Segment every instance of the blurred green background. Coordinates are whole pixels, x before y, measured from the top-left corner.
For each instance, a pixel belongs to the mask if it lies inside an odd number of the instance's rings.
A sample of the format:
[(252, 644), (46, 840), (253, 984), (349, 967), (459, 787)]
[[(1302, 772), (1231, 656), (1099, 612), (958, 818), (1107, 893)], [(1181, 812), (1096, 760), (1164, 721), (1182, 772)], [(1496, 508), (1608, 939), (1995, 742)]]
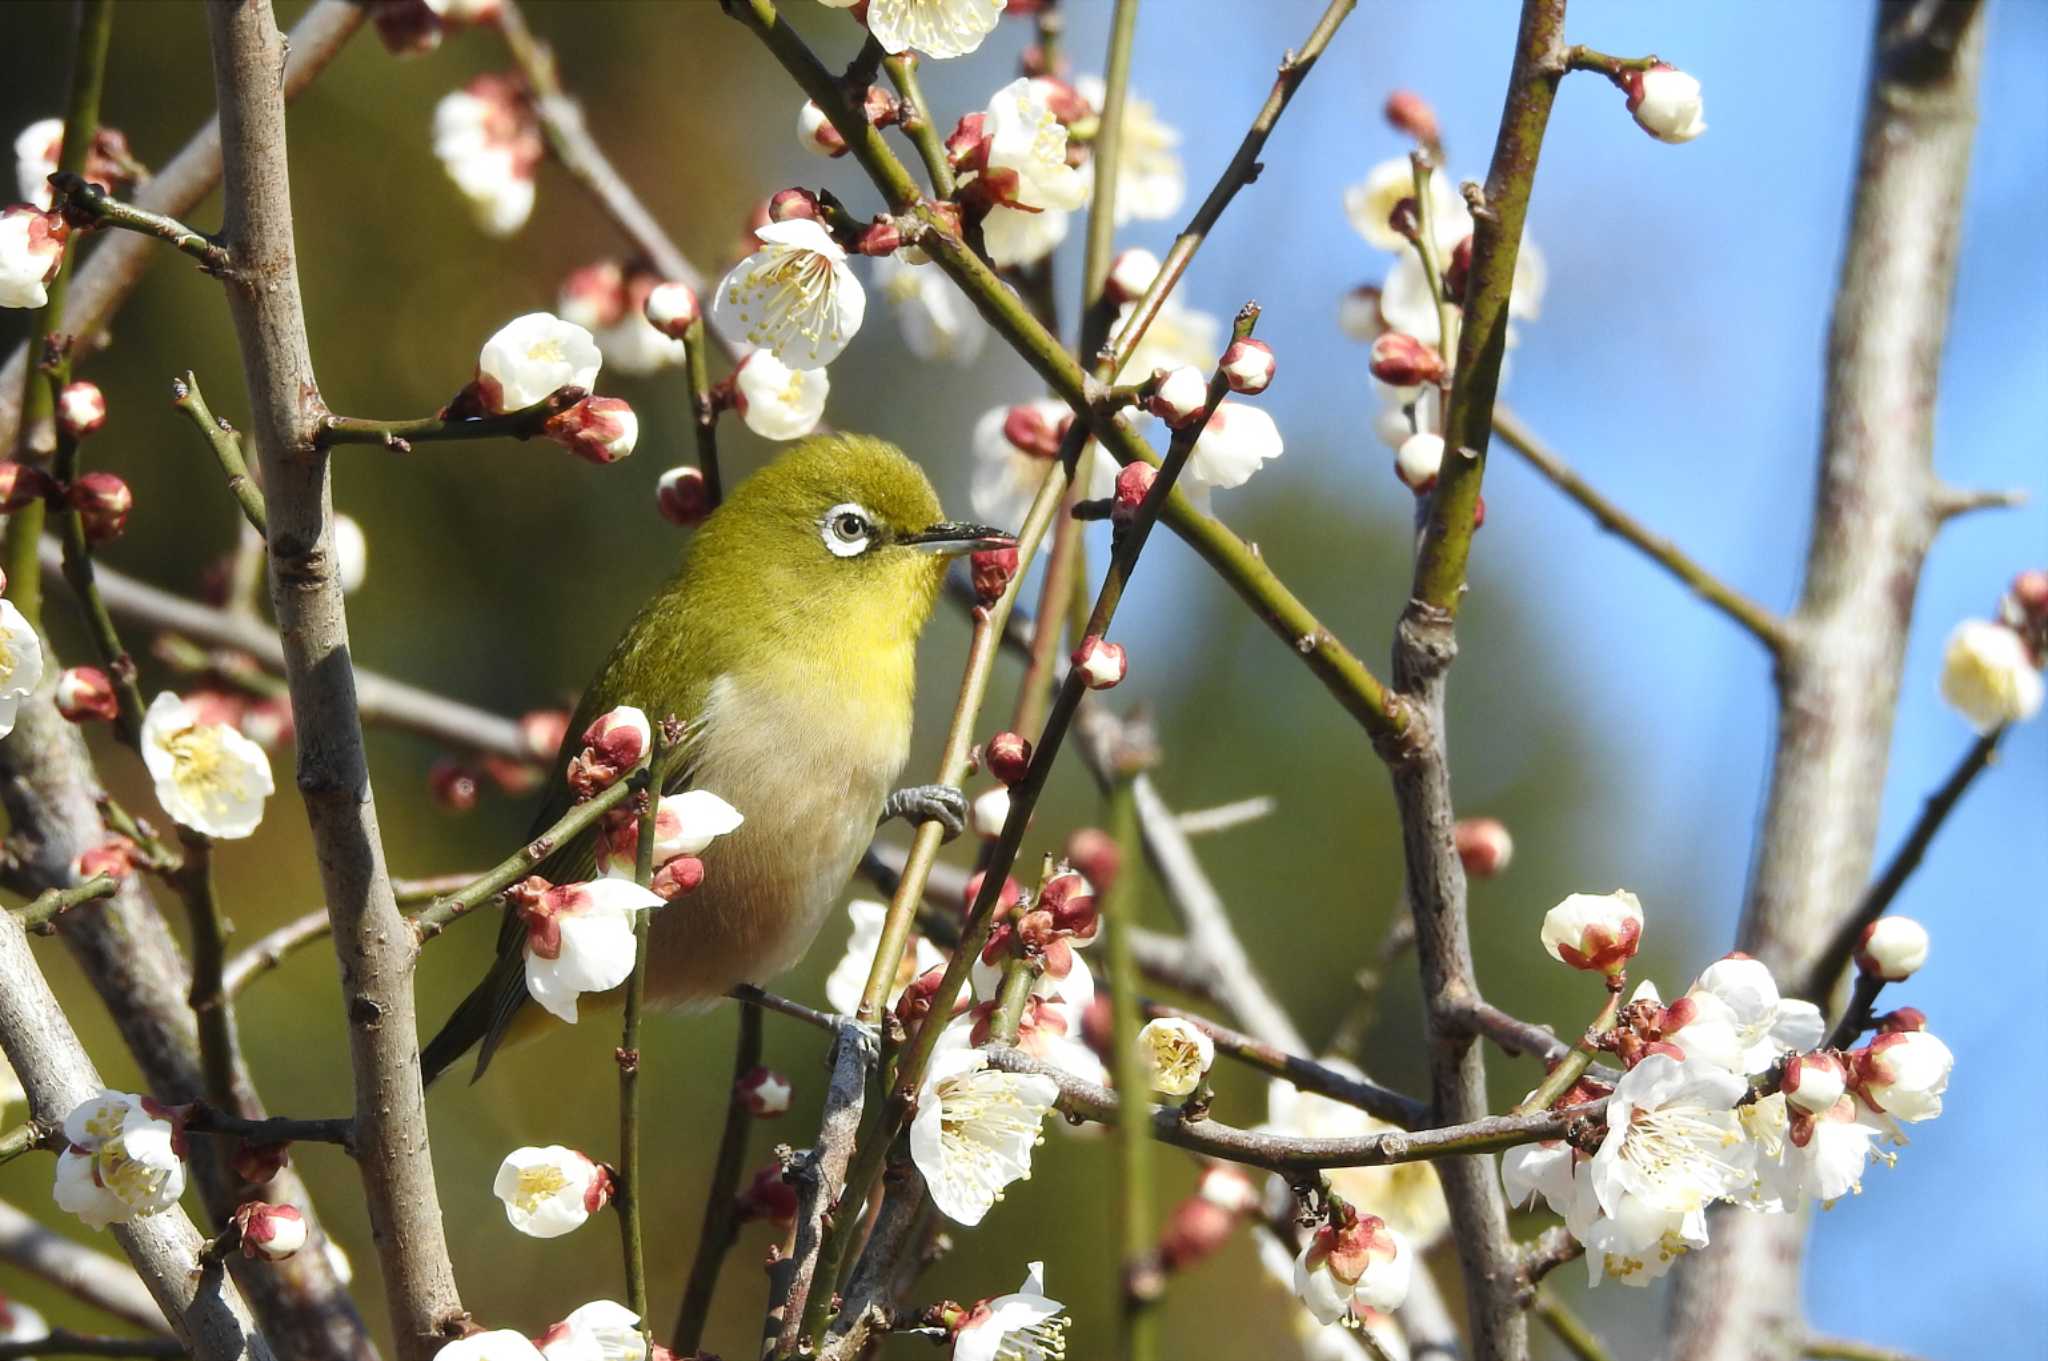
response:
[[(1596, 990), (1538, 960), (1539, 913), (1565, 893), (1628, 885), (1652, 907), (1650, 965), (1671, 991), (1726, 942), (1743, 850), (1692, 841), (1686, 810), (1742, 832), (1756, 785), (1763, 669), (1727, 640), (1667, 642), (1666, 664), (1749, 696), (1698, 733), (1736, 722), (1745, 774), (1694, 789), (1682, 760), (1655, 802), (1667, 840), (1631, 831), (1650, 780), (1639, 757), (1673, 716), (1618, 713), (1582, 688), (1541, 573), (1591, 537), (1574, 512), (1524, 482), (1520, 530), (1482, 535), (1451, 712), (1460, 811), (1503, 817), (1519, 848), (1506, 878), (1474, 886), (1475, 948), (1489, 997), (1568, 1032), (1591, 1014)], [(682, 543), (652, 509), (656, 477), (691, 454), (685, 385), (673, 369), (651, 379), (599, 378), (641, 412), (639, 453), (621, 466), (593, 469), (540, 442), (424, 446), (406, 457), (346, 448), (335, 461), (335, 502), (368, 531), (369, 581), (349, 602), (356, 661), (508, 715), (570, 697)], [(1164, 741), (1160, 786), (1182, 808), (1271, 793), (1277, 815), (1201, 843), (1255, 961), (1310, 1037), (1330, 1034), (1396, 903), (1400, 857), (1385, 776), (1367, 744), (1293, 657), (1177, 541), (1160, 537), (1123, 608), (1134, 674), (1115, 700), (1152, 706)], [(465, 32), (425, 59), (394, 61), (366, 30), (290, 115), (301, 272), (322, 393), (337, 412), (398, 417), (431, 411), (467, 379), (480, 341), (510, 316), (549, 306), (563, 274), (625, 247), (573, 184), (547, 165), (533, 222), (509, 242), (479, 236), (430, 153), (433, 103), (475, 73), (505, 65), (493, 35)], [(1272, 169), (1189, 276), (1188, 295), (1221, 316), (1258, 288), (1282, 375), (1266, 401), (1289, 438), (1286, 457), (1217, 508), (1375, 669), (1405, 592), (1408, 505), (1368, 430), (1363, 356), (1334, 331), (1335, 297), (1382, 264), (1341, 227), (1337, 192), (1398, 146), (1373, 115), (1429, 35), (1360, 12), (1267, 151)], [(864, 213), (870, 200), (852, 167), (805, 157), (789, 135), (798, 99), (744, 31), (702, 2), (529, 4), (604, 145), (688, 255), (710, 273), (731, 263), (753, 203), (785, 184), (829, 185)], [(488, 1189), (499, 1158), (517, 1144), (564, 1142), (608, 1158), (616, 1137), (611, 1034), (591, 1028), (502, 1058), (479, 1088), (447, 1081), (430, 1095), (435, 1157), (465, 1304), (484, 1323), (535, 1333), (585, 1300), (621, 1294), (615, 1238), (605, 1223), (545, 1244), (513, 1233)], [(113, 416), (88, 455), (132, 482), (138, 510), (106, 562), (187, 594), (233, 542), (238, 518), (205, 450), (167, 404), (170, 375), (195, 368), (216, 412), (240, 424), (247, 403), (219, 289), (168, 250), (85, 372), (105, 389)], [(1071, 1356), (1109, 1356), (1115, 1315), (1110, 1140), (1050, 1133), (1033, 1176), (929, 1273), (924, 1295), (970, 1300), (1011, 1290), (1034, 1258), (1075, 1316)], [(902, 442), (964, 514), (974, 417), (1038, 390), (1025, 366), (994, 343), (969, 370), (918, 364), (876, 298), (862, 336), (834, 366), (830, 421)], [(656, 1020), (644, 1044), (654, 1323), (667, 1328), (687, 1269), (725, 1094), (733, 1016)], [(1230, 40), (1207, 44), (1177, 20), (1230, 8), (1160, 0), (1141, 27), (1138, 85), (1184, 127), (1191, 194), (1199, 196), (1233, 148), (1283, 46), (1298, 41), (1321, 6), (1291, 1), (1228, 17)], [(239, 1008), (245, 1049), (272, 1110), (314, 1116), (346, 1109), (347, 1066), (332, 956), (315, 947), (251, 988)], [(152, 165), (167, 159), (212, 108), (204, 32), (195, 4), (164, 0), (120, 9), (104, 114)], [(524, 836), (529, 807), (493, 793), (469, 815), (444, 813), (427, 797), (426, 770), (443, 753), (410, 737), (373, 732), (371, 754), (390, 862), (404, 876), (482, 867)], [(1242, 1242), (1171, 1286), (1163, 1354), (1227, 1358), (1293, 1355), (1289, 1304)], [(314, 867), (282, 754), (279, 795), (257, 837), (221, 850), (222, 888), (243, 941), (318, 904)], [(70, 6), (15, 2), (0, 17), (0, 131), (61, 109)], [(1432, 85), (1469, 175), (1479, 173), (1512, 36), (1506, 9), (1456, 6), (1469, 58)], [(354, 1171), (334, 1152), (308, 1147), (296, 1160), (356, 1268), (361, 1306), (382, 1329), (382, 1298)], [(769, 1059), (797, 1081), (796, 1108), (756, 1133), (751, 1163), (813, 1132), (822, 1083), (820, 1036), (770, 1018)], [(729, 1263), (707, 1345), (731, 1357), (753, 1354), (770, 1231), (752, 1226)], [(914, 777), (933, 767), (964, 649), (964, 622), (944, 606), (925, 647)], [(1007, 80), (1029, 31), (1009, 22), (976, 57), (926, 68), (943, 125)], [(434, 943), (420, 971), (422, 1025), (436, 1025), (483, 965), (493, 932), (477, 923)], [(1399, 970), (1365, 1061), (1378, 1078), (1423, 1089), (1413, 983)], [(134, 1070), (59, 949), (38, 947), (109, 1081), (131, 1082)], [(1092, 789), (1072, 763), (1059, 774), (1020, 864), (1097, 815)], [(1536, 391), (1581, 337), (1554, 319), (1526, 335), (1518, 385)], [(1597, 1313), (1617, 1342), (1655, 1321), (1653, 1297), (1609, 1288)], [(1223, 1064), (1218, 1116), (1243, 1124), (1263, 1118), (1264, 1084)], [(815, 1004), (845, 935), (838, 920), (782, 990)], [(48, 1166), (26, 1159), (0, 1171), (0, 1195), (44, 1214)], [(1538, 228), (1602, 210), (1599, 184), (1540, 193)], [(1073, 4), (1076, 69), (1098, 69), (1103, 5)], [(106, 781), (130, 806), (152, 807), (136, 764), (104, 743)], [(720, 431), (731, 476), (772, 452), (730, 420)], [(840, 16), (799, 15), (833, 61), (853, 50)], [(1863, 11), (1839, 6), (1836, 65), (1860, 63)], [(97, 1320), (32, 1283), (4, 1282), (64, 1324)], [(1510, 1102), (1535, 1082), (1531, 1066), (1495, 1062), (1495, 1099)], [(1600, 103), (1601, 130), (1647, 164), (1651, 147)], [(981, 727), (1005, 726), (1016, 674), (1004, 667)], [(85, 656), (56, 593), (51, 611), (65, 660)], [(1190, 1163), (1167, 1159), (1162, 1208), (1193, 1184)], [(1160, 250), (1176, 224), (1142, 224), (1123, 235)], [(1072, 242), (1057, 263), (1061, 298), (1078, 289)], [(1782, 582), (1797, 554), (1781, 541), (1768, 560)], [(1448, 1290), (1458, 1274), (1447, 1245), (1434, 1261)], [(11, 346), (26, 317), (6, 313), (0, 335)], [(1622, 629), (1662, 625), (1624, 610)]]

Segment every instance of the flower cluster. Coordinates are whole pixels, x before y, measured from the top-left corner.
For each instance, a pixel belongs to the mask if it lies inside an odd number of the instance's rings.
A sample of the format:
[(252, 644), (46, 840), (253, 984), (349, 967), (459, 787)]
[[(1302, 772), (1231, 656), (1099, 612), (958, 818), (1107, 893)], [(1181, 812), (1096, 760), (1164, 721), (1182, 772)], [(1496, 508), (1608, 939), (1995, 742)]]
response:
[(433, 148), (448, 176), (469, 205), (477, 226), (488, 235), (502, 238), (516, 233), (530, 217), (536, 197), (535, 175), (545, 150), (538, 118), (525, 85), (514, 77), (487, 73), (478, 76), (462, 89), (444, 96), (434, 111)]
[(67, 1143), (58, 1160), (53, 1194), (57, 1205), (96, 1229), (155, 1214), (175, 1205), (183, 1193), (186, 1180), (184, 1135), (175, 1114), (150, 1098), (107, 1089), (67, 1114), (62, 1130)]
[(590, 390), (605, 359), (598, 341), (587, 328), (550, 313), (538, 312), (517, 317), (494, 333), (480, 350), (475, 377), (442, 412), (444, 419), (506, 414), (532, 408), (559, 394), (567, 405), (546, 415), (539, 433), (587, 461), (604, 465), (629, 456), (638, 443), (638, 415), (624, 399), (591, 395)]
[[(665, 284), (656, 274), (643, 270), (630, 270), (618, 261), (606, 260), (571, 271), (558, 290), (556, 316), (591, 332), (603, 361), (627, 376), (644, 376), (683, 362), (685, 351), (680, 336), (654, 319), (675, 308), (675, 293), (664, 291), (660, 305), (655, 304), (656, 292), (677, 286)], [(684, 285), (684, 294), (695, 300)]]
[[(1667, 1004), (1646, 980), (1594, 1042), (1623, 1061), (1625, 1072), (1612, 1086), (1584, 1077), (1560, 1098), (1565, 1105), (1607, 1099), (1603, 1130), (1585, 1141), (1559, 1140), (1511, 1149), (1501, 1164), (1507, 1195), (1517, 1205), (1541, 1197), (1585, 1248), (1592, 1277), (1640, 1285), (1663, 1275), (1677, 1258), (1708, 1243), (1708, 1208), (1725, 1202), (1763, 1213), (1794, 1213), (1810, 1200), (1827, 1203), (1857, 1190), (1880, 1141), (1905, 1142), (1898, 1126), (1939, 1115), (1953, 1057), (1910, 1008), (1883, 1018), (1871, 1042), (1845, 1052), (1824, 1047), (1824, 1017), (1812, 1003), (1784, 996), (1763, 962), (1735, 953), (1706, 968), (1684, 994)], [(1542, 936), (1546, 949), (1566, 963), (1606, 975), (1617, 989), (1644, 918), (1633, 894), (1602, 896), (1575, 895), (1547, 914)], [(1874, 979), (1903, 979), (1926, 961), (1926, 933), (1915, 923), (1889, 917), (1871, 925), (1858, 952), (1858, 966)]]

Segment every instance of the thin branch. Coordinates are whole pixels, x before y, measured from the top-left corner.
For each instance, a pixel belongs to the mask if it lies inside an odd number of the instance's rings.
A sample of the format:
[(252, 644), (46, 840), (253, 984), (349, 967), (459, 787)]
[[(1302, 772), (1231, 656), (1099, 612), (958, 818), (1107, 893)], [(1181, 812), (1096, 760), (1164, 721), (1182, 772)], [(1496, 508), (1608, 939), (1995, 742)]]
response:
[[(76, 600), (100, 662), (104, 667), (117, 699), (116, 732), (123, 743), (139, 753), (144, 712), (134, 661), (123, 645), (117, 629), (95, 585), (95, 566), (81, 511), (67, 504), (57, 507), (55, 515), (62, 552), (62, 573)], [(72, 485), (80, 472), (79, 441), (60, 431), (54, 469), (59, 485)], [(49, 376), (54, 391), (60, 390), (69, 370), (63, 366)]]
[(171, 880), (187, 909), (192, 967), (189, 1001), (196, 1019), (206, 1098), (217, 1107), (228, 1108), (234, 1103), (235, 1072), (238, 1061), (238, 1046), (230, 1002), (223, 985), (225, 954), (225, 925), (214, 882), (211, 838), (182, 827), (178, 830), (184, 850), (183, 862)]
[[(640, 1033), (647, 988), (648, 948), (652, 912), (644, 911), (633, 914), (634, 962), (625, 985), (621, 1042), (615, 1056), (619, 1075), (619, 1151), (613, 1204), (619, 1221), (627, 1308), (637, 1317), (643, 1341), (651, 1346), (647, 1292), (640, 1145)], [(651, 744), (639, 772), (617, 784), (630, 787), (638, 804), (635, 883), (649, 890), (656, 867), (654, 858), (662, 784), (657, 773), (666, 771), (665, 749), (675, 745), (671, 736), (682, 731), (672, 715), (656, 715)]]
[(1175, 1017), (1189, 1021), (1210, 1037), (1218, 1052), (1310, 1092), (1362, 1109), (1377, 1118), (1411, 1131), (1428, 1126), (1431, 1113), (1427, 1104), (1380, 1085), (1351, 1077), (1342, 1071), (1286, 1051), (1193, 1012), (1141, 998), (1146, 1017)]
[(941, 199), (951, 198), (955, 189), (954, 173), (937, 123), (917, 76), (919, 58), (915, 52), (907, 52), (885, 58), (883, 66), (900, 97), (898, 126), (911, 140), (925, 166), (935, 196)]
[(1584, 1256), (1586, 1248), (1566, 1227), (1559, 1225), (1545, 1230), (1535, 1241), (1522, 1245), (1519, 1255), (1518, 1278), (1524, 1291), (1531, 1293), (1547, 1276), (1560, 1267)]
[(797, 1186), (798, 1202), (793, 1248), (788, 1258), (771, 1266), (768, 1323), (775, 1356), (796, 1353), (800, 1338), (811, 1336), (829, 1320), (840, 1256), (827, 1249), (828, 1238), (843, 1247), (861, 1221), (869, 1187), (850, 1182), (850, 1166), (858, 1151), (887, 1140), (860, 1140), (867, 1091), (867, 1035), (853, 1024), (838, 1026), (830, 1063), (831, 1074), (817, 1143), (785, 1164), (785, 1178)]
[(703, 478), (707, 508), (715, 508), (723, 501), (723, 486), (717, 439), (717, 425), (720, 411), (713, 394), (709, 375), (708, 328), (701, 313), (686, 329), (684, 337), (686, 369), (691, 398), (692, 423), (698, 456), (698, 466)]
[(455, 418), (439, 416), (391, 420), (324, 415), (318, 420), (314, 440), (322, 447), (357, 444), (374, 445), (404, 453), (417, 442), (470, 440), (492, 438), (530, 439), (541, 434), (546, 422), (588, 396), (587, 391), (571, 385), (557, 390), (531, 406), (496, 415)]
[(1917, 1354), (1902, 1350), (1848, 1339), (1813, 1336), (1807, 1338), (1800, 1349), (1803, 1356), (1821, 1361), (1923, 1361)]
[(184, 1345), (175, 1339), (155, 1338), (126, 1338), (84, 1334), (65, 1329), (53, 1329), (41, 1338), (19, 1341), (0, 1341), (0, 1361), (35, 1358), (78, 1357), (111, 1358), (182, 1358), (188, 1355)]
[(1874, 1007), (1887, 982), (1879, 976), (1858, 972), (1849, 1002), (1821, 1047), (1828, 1049), (1847, 1049), (1855, 1043), (1869, 1026)]
[(837, 1034), (843, 1018), (820, 1012), (789, 999), (763, 990), (753, 985), (742, 984), (733, 988), (728, 995), (746, 1007), (772, 1012), (792, 1018), (828, 1034)]
[(226, 422), (215, 417), (206, 402), (194, 374), (188, 370), (182, 377), (173, 381), (173, 406), (187, 417), (208, 443), (245, 518), (259, 536), (267, 535), (267, 517), (262, 493), (250, 473), (240, 438)]
[[(325, 938), (331, 930), (331, 919), (324, 907), (293, 918), (231, 957), (223, 967), (222, 986), (225, 995), (232, 1000), (255, 978), (280, 966), (288, 956), (306, 944)], [(471, 873), (393, 881), (396, 898), (400, 905), (424, 903), (469, 885), (477, 876)]]
[(752, 1122), (750, 1110), (740, 1091), (741, 1081), (761, 1062), (763, 1034), (762, 1011), (753, 1005), (739, 1007), (732, 1087), (728, 1095), (726, 1117), (706, 1194), (703, 1217), (691, 1267), (670, 1346), (680, 1357), (698, 1353), (723, 1263), (739, 1235), (735, 1200), (746, 1164), (747, 1141)]
[(2002, 726), (1977, 738), (1942, 785), (1928, 797), (1912, 829), (1859, 901), (1854, 913), (1844, 920), (1796, 994), (1811, 999), (1820, 999), (1830, 988), (1856, 948), (1865, 929), (1883, 915), (1919, 865), (1937, 833), (1975, 779), (1993, 763), (2006, 729)]
[(170, 1330), (158, 1305), (130, 1265), (54, 1232), (14, 1205), (0, 1201), (0, 1260), (15, 1270), (39, 1278), (77, 1300), (101, 1312), (154, 1333), (167, 1334)]
[[(1126, 769), (1110, 786), (1105, 820), (1122, 868), (1102, 893), (1100, 909), (1107, 936), (1113, 1024), (1112, 1059), (1118, 1091), (1133, 1095), (1150, 1089), (1137, 1041), (1143, 1008), (1131, 935), (1140, 898), (1138, 818), (1131, 783), (1138, 771)], [(1156, 1307), (1165, 1283), (1157, 1261), (1153, 1151), (1147, 1129), (1139, 1122), (1126, 1122), (1118, 1128), (1117, 1213), (1121, 1255), (1120, 1270), (1119, 1356), (1145, 1361), (1157, 1354), (1159, 1321)]]
[(1637, 548), (1706, 602), (1749, 632), (1776, 656), (1787, 647), (1787, 625), (1781, 617), (1722, 581), (1668, 539), (1650, 531), (1586, 481), (1534, 435), (1508, 407), (1497, 403), (1493, 411), (1492, 430), (1547, 480), (1589, 512), (1601, 526)]
[(166, 214), (155, 212), (115, 199), (105, 189), (74, 172), (60, 172), (49, 177), (60, 209), (69, 215), (86, 218), (103, 227), (118, 228), (162, 241), (197, 261), (204, 272), (218, 276), (229, 268), (228, 252), (217, 240)]
[(119, 881), (105, 874), (99, 874), (73, 887), (47, 890), (28, 903), (12, 911), (12, 915), (25, 929), (42, 932), (53, 930), (55, 920), (65, 912), (81, 904), (113, 896), (119, 890)]
[(266, 488), (272, 592), (298, 733), (318, 736), (298, 746), (297, 783), (308, 817), (330, 912), (348, 1019), (360, 1168), (401, 1361), (426, 1361), (464, 1321), (445, 1239), (424, 1112), (412, 975), (417, 943), (398, 912), (383, 852), (363, 742), (329, 510), (329, 465), (316, 440), (324, 410), (308, 349), (297, 278), (284, 121), (284, 46), (267, 0), (216, 0), (206, 8), (222, 131), (226, 241), (233, 259), (226, 290), (250, 396), (251, 432)]
[(353, 1120), (346, 1117), (311, 1119), (284, 1117), (247, 1118), (208, 1104), (196, 1103), (188, 1108), (184, 1128), (188, 1133), (236, 1137), (249, 1143), (266, 1144), (305, 1142), (332, 1143), (352, 1154), (356, 1152)]

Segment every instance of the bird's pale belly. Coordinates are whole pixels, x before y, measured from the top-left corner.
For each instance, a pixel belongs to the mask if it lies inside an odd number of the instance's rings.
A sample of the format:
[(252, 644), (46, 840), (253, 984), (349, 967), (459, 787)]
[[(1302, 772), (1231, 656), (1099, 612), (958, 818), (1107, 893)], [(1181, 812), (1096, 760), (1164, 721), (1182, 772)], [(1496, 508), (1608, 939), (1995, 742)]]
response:
[[(821, 746), (815, 696), (798, 730), (784, 724), (794, 708), (755, 696), (743, 701), (722, 678), (707, 709), (701, 759), (693, 763), (693, 784), (734, 801), (746, 821), (705, 853), (706, 879), (694, 892), (655, 915), (650, 937), (649, 996), (659, 1006), (689, 1008), (710, 1003), (740, 983), (765, 984), (798, 963), (811, 946), (872, 836), (885, 796), (902, 768), (908, 733), (894, 724), (849, 724)], [(809, 740), (791, 740), (801, 730)], [(747, 791), (744, 802), (731, 791)]]

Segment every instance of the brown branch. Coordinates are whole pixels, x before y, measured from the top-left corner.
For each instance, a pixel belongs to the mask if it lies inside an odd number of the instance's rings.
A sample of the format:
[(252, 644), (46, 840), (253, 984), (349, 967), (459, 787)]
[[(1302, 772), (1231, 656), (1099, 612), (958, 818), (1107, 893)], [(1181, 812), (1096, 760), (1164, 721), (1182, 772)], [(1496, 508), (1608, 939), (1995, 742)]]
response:
[(187, 1355), (183, 1345), (174, 1339), (152, 1338), (128, 1338), (83, 1334), (67, 1329), (53, 1329), (42, 1337), (21, 1341), (0, 1341), (0, 1361), (29, 1361), (33, 1358), (82, 1357), (111, 1358), (181, 1358)]
[(222, 133), (226, 241), (232, 263), (226, 289), (249, 392), (252, 437), (266, 491), (270, 577), (299, 741), (297, 783), (308, 816), (335, 934), (355, 1082), (358, 1159), (401, 1359), (426, 1361), (464, 1319), (444, 1238), (425, 1115), (411, 979), (417, 944), (399, 916), (379, 836), (349, 658), (347, 626), (335, 569), (326, 454), (316, 444), (323, 408), (307, 345), (295, 262), (282, 88), (285, 51), (267, 0), (215, 0), (206, 7)]
[[(71, 356), (75, 363), (97, 350), (114, 315), (140, 281), (148, 265), (160, 256), (160, 245), (146, 237), (124, 233), (101, 242), (77, 270), (66, 301), (66, 325), (73, 337)], [(133, 195), (134, 206), (174, 217), (184, 216), (203, 202), (221, 180), (221, 153), (217, 118), (204, 125), (183, 148)], [(333, 59), (364, 20), (364, 8), (350, 0), (318, 0), (292, 29), (283, 86), (285, 100), (296, 99)], [(20, 425), (20, 400), (31, 357), (28, 344), (17, 346), (0, 372), (0, 450), (15, 447)], [(53, 429), (30, 432), (32, 445), (46, 451), (55, 447)]]
[[(1808, 561), (1788, 647), (1779, 659), (1776, 755), (1738, 944), (1785, 980), (1809, 978), (1864, 894), (1871, 869), (1912, 604), (1923, 559), (1940, 519), (1931, 454), (1935, 398), (1954, 282), (1983, 43), (1982, 7), (1973, 0), (1930, 5), (1878, 6), (1850, 227), (1831, 327), (1824, 427)], [(1805, 1216), (1757, 1216), (1738, 1211), (1711, 1216), (1712, 1246), (1685, 1261), (1673, 1299), (1672, 1361), (1789, 1361), (1804, 1335), (1800, 1295)]]
[(73, 1298), (115, 1318), (159, 1334), (169, 1333), (169, 1326), (146, 1286), (130, 1265), (52, 1231), (12, 1204), (0, 1202), (0, 1261), (14, 1269), (45, 1281)]
[(834, 1215), (859, 1217), (865, 1203), (845, 1204), (848, 1167), (854, 1155), (865, 1103), (868, 1067), (864, 1032), (850, 1022), (839, 1025), (832, 1055), (824, 1118), (816, 1145), (794, 1156), (785, 1166), (785, 1176), (798, 1187), (798, 1201), (794, 1245), (789, 1256), (771, 1266), (765, 1352), (780, 1356), (794, 1355), (803, 1332), (809, 1299), (821, 1261), (820, 1249)]
[[(181, 1208), (174, 1206), (159, 1213), (112, 1226), (113, 1234), (181, 1341), (202, 1361), (272, 1361), (272, 1351), (259, 1335), (239, 1290), (217, 1270), (203, 1275), (195, 1270), (203, 1239)], [(12, 918), (0, 913), (0, 1046), (29, 1096), (31, 1108), (46, 1120), (59, 1120), (82, 1103), (97, 1097), (104, 1086), (33, 958), (25, 932)]]

